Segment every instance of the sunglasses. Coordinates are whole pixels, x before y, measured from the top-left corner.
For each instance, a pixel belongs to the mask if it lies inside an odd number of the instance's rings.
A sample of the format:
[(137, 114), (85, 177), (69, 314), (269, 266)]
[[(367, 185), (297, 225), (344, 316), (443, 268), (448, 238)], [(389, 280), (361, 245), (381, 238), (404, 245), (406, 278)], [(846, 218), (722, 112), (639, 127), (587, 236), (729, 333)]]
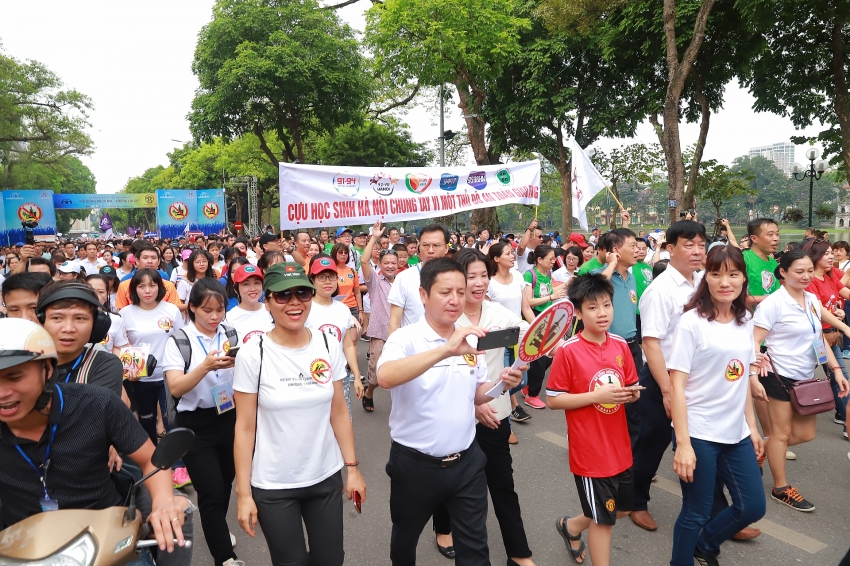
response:
[(385, 249), (380, 251), (379, 257), (382, 258), (387, 255), (391, 255), (398, 256), (397, 252), (393, 249)]
[(305, 287), (298, 287), (289, 289), (279, 292), (273, 292), (272, 297), (277, 304), (286, 304), (290, 302), (293, 295), (302, 303), (311, 301), (315, 293), (313, 289)]

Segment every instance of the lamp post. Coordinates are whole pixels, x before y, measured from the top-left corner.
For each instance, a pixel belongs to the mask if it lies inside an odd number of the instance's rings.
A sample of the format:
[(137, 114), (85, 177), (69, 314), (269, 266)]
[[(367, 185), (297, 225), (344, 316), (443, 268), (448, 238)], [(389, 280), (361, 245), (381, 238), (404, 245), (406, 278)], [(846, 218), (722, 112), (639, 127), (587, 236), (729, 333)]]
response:
[(808, 177), (810, 180), (809, 196), (808, 215), (808, 227), (812, 228), (813, 190), (813, 184), (815, 180), (819, 180), (827, 168), (827, 164), (824, 160), (815, 161), (820, 155), (820, 151), (814, 147), (810, 147), (805, 154), (810, 163), (809, 167), (804, 169), (802, 164), (796, 162), (791, 165), (791, 172), (796, 180), (801, 181)]

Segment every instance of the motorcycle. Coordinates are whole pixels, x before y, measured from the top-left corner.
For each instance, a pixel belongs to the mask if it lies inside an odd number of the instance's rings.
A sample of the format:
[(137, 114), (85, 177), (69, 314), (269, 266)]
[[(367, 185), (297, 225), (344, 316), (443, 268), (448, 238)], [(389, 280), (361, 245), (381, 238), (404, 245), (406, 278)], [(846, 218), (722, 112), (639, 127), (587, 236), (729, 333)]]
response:
[[(112, 507), (100, 510), (80, 509), (69, 509), (38, 513), (0, 532), (0, 566), (121, 566), (138, 559), (143, 548), (157, 548), (157, 541), (151, 538), (152, 531), (148, 523), (143, 523), (141, 513), (136, 507), (136, 491), (151, 476), (163, 470), (168, 470), (185, 455), (194, 440), (194, 432), (185, 428), (175, 428), (161, 438), (151, 458), (152, 463), (156, 469), (132, 485), (124, 507)], [(187, 540), (185, 545), (190, 546), (192, 542)]]

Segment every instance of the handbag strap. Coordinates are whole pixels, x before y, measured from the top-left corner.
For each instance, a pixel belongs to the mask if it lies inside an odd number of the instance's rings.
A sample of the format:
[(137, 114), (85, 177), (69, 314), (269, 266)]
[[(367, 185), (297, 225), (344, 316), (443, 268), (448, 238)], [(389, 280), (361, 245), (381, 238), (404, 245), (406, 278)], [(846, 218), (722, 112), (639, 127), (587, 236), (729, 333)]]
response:
[(782, 380), (777, 372), (770, 356), (767, 352), (764, 352), (770, 366), (770, 369), (782, 388), (790, 395), (790, 391), (789, 389)]

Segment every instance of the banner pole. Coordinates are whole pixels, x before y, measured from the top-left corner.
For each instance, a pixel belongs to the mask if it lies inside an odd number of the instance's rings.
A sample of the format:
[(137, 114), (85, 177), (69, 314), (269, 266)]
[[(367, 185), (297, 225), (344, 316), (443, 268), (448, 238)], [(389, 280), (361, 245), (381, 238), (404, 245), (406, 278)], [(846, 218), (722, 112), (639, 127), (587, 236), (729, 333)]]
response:
[(606, 188), (612, 197), (622, 210), (626, 210), (626, 209), (610, 188), (610, 186), (606, 186)]

